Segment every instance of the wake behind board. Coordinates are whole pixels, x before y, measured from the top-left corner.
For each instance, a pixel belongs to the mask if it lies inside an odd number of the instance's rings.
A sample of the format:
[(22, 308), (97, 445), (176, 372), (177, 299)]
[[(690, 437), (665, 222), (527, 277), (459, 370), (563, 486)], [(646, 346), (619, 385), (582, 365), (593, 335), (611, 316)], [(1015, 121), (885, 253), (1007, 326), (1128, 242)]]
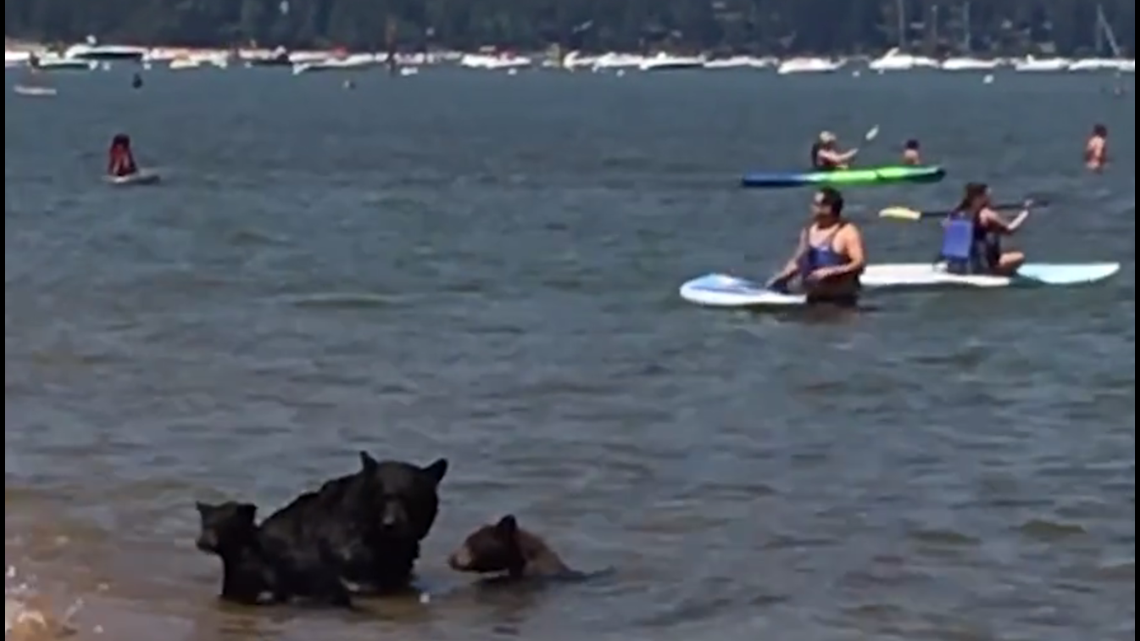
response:
[(943, 168), (936, 166), (883, 166), (885, 167), (848, 169), (829, 171), (790, 172), (751, 172), (742, 176), (741, 185), (746, 188), (785, 188), (809, 186), (852, 186), (901, 183), (932, 183), (941, 181), (947, 175)]
[(1095, 283), (1110, 278), (1120, 270), (1120, 263), (1107, 262), (1103, 263), (1075, 263), (1071, 264), (1027, 263), (1012, 277), (989, 275), (961, 275), (947, 272), (944, 264), (896, 264), (868, 265), (860, 280), (865, 288), (886, 289), (954, 288), (959, 287), (992, 288), (1035, 286), (1069, 286)]
[(14, 93), (24, 96), (33, 97), (53, 97), (57, 95), (56, 88), (27, 85), (15, 85), (13, 89)]
[(152, 185), (160, 182), (161, 176), (156, 172), (144, 170), (134, 174), (123, 176), (108, 176), (105, 178), (109, 184), (120, 187), (133, 186)]
[(775, 309), (802, 306), (806, 304), (805, 295), (783, 293), (771, 290), (758, 283), (724, 274), (714, 274), (699, 277), (683, 284), (679, 292), (682, 299), (695, 304), (708, 307), (750, 309)]

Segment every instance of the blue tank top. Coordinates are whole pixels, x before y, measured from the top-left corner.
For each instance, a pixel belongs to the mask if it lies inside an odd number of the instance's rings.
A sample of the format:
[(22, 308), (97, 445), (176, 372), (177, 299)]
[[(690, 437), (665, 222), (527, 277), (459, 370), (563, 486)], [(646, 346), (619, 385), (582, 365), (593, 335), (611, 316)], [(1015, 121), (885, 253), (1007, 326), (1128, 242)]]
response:
[(823, 268), (845, 265), (849, 262), (848, 257), (834, 250), (833, 243), (835, 237), (843, 226), (842, 222), (824, 237), (823, 241), (815, 244), (811, 243), (811, 228), (809, 227), (805, 232), (807, 248), (801, 264), (801, 272), (803, 276)]

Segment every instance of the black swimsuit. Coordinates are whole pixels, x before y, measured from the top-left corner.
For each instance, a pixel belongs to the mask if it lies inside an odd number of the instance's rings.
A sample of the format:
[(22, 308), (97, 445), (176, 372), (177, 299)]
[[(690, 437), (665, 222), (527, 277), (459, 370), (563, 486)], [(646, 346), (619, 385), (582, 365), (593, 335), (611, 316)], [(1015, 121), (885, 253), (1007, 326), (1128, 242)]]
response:
[(812, 145), (811, 150), (811, 166), (814, 171), (831, 171), (838, 167), (829, 161), (820, 158), (819, 154), (823, 148), (822, 144), (817, 142)]

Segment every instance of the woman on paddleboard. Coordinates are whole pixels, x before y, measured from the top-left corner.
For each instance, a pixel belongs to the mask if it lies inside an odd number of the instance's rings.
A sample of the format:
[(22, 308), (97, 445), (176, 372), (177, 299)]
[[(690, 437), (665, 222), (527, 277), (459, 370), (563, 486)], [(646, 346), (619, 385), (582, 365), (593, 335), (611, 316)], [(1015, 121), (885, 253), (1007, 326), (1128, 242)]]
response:
[(812, 223), (801, 232), (795, 252), (783, 270), (767, 282), (770, 289), (784, 289), (794, 277), (799, 276), (809, 304), (827, 304), (849, 307), (857, 306), (860, 284), (860, 276), (866, 264), (865, 249), (860, 231), (855, 225), (842, 217), (844, 202), (842, 195), (834, 188), (824, 187), (815, 194), (812, 204)]
[(1031, 203), (1026, 202), (1023, 211), (1011, 222), (1005, 221), (991, 206), (991, 197), (988, 185), (981, 183), (967, 183), (963, 197), (955, 211), (943, 223), (944, 234), (941, 257), (952, 271), (977, 272), (1007, 276), (1013, 275), (1025, 261), (1025, 256), (1022, 252), (1001, 250), (1001, 237), (1014, 234), (1028, 217)]
[(820, 133), (817, 142), (811, 146), (811, 161), (813, 170), (820, 171), (828, 171), (847, 168), (850, 162), (858, 154), (858, 148), (843, 152), (838, 151), (838, 138), (831, 132), (825, 131)]
[(117, 178), (134, 175), (139, 171), (131, 150), (131, 144), (129, 136), (122, 134), (116, 134), (113, 138), (109, 150), (107, 172), (109, 176)]
[(1092, 133), (1086, 143), (1085, 152), (1085, 157), (1086, 167), (1093, 171), (1098, 171), (1102, 170), (1107, 162), (1107, 127), (1102, 124), (1096, 124), (1093, 128)]

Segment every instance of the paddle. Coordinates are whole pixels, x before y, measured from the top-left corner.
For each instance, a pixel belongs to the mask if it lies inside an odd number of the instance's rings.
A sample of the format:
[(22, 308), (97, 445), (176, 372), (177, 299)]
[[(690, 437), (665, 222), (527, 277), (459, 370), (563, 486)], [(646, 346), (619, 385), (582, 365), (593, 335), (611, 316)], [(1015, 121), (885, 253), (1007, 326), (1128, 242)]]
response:
[[(949, 210), (937, 211), (920, 211), (904, 207), (895, 206), (883, 209), (879, 213), (879, 217), (907, 221), (917, 221), (922, 219), (943, 218), (953, 213)], [(989, 207), (995, 210), (1015, 210), (1025, 208), (1027, 203), (1023, 201), (1016, 203), (1000, 203)], [(1031, 201), (1027, 205), (1032, 207), (1047, 206), (1047, 202)]]

